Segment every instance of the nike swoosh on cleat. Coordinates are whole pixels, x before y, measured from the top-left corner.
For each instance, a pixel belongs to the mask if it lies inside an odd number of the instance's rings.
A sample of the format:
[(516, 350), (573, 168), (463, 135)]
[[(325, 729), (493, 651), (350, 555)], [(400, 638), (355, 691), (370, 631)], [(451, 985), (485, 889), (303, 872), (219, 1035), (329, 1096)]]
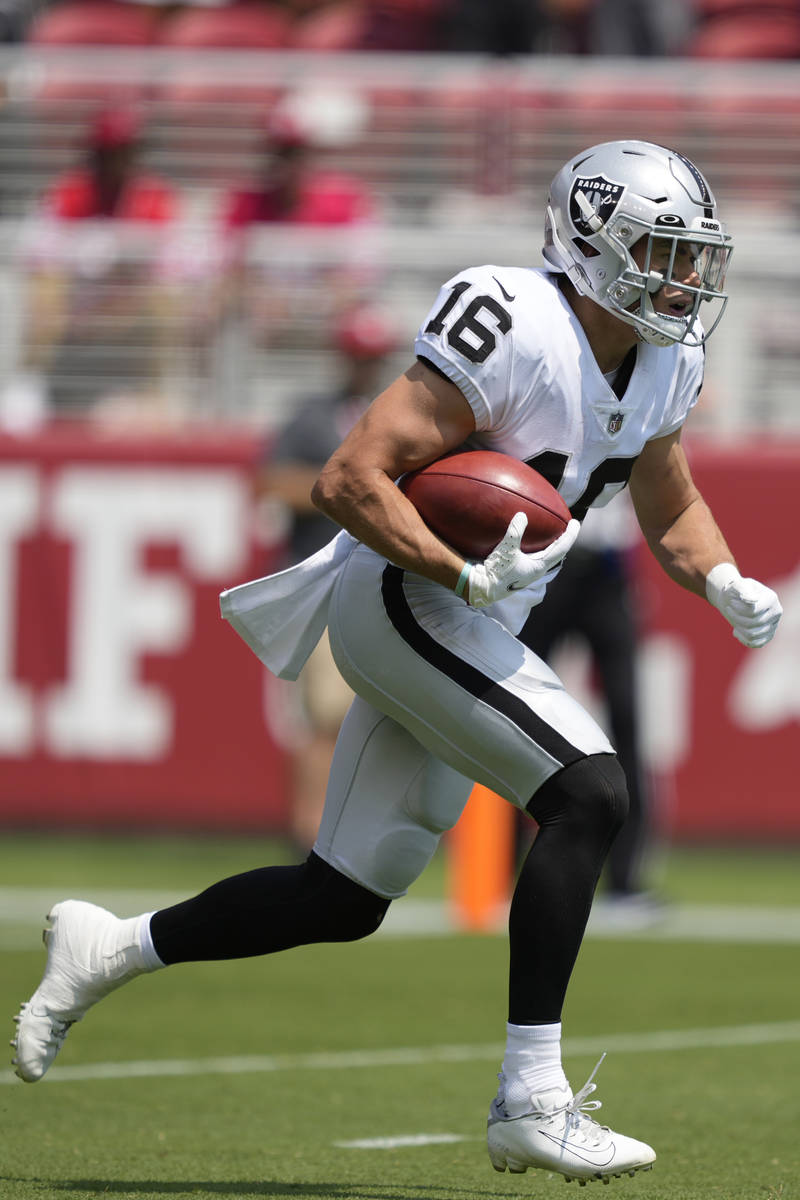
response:
[(493, 277), (505, 299), (509, 302), (513, 302), (516, 296), (509, 294), (497, 278), (493, 276)]
[[(567, 1141), (557, 1138), (541, 1129), (539, 1134), (572, 1155), (594, 1166), (601, 1167), (609, 1165), (613, 1160), (615, 1152), (615, 1146), (613, 1141), (607, 1151), (595, 1152), (587, 1148), (578, 1151)], [(606, 1155), (601, 1162), (600, 1153)]]

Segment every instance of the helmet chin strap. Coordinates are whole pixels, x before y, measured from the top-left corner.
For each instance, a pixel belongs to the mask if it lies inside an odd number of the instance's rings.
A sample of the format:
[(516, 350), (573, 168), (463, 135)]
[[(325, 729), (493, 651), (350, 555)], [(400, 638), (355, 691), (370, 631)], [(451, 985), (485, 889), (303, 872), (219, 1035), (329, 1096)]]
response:
[(663, 314), (657, 314), (651, 305), (649, 292), (643, 299), (642, 306), (642, 317), (645, 325), (636, 327), (640, 339), (649, 344), (661, 347), (669, 346), (682, 339), (673, 337), (665, 330), (659, 330), (654, 323), (657, 319), (668, 327), (674, 323), (674, 327), (683, 331), (685, 327), (683, 320)]

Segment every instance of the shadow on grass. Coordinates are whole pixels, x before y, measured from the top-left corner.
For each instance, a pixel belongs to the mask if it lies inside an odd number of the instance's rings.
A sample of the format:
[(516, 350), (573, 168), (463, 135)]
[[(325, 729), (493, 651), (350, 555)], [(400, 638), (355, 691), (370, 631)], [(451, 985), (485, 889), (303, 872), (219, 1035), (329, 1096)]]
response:
[(155, 1196), (185, 1195), (243, 1197), (279, 1197), (296, 1198), (314, 1197), (323, 1200), (438, 1200), (456, 1195), (465, 1199), (486, 1200), (494, 1194), (485, 1188), (466, 1189), (425, 1184), (419, 1186), (380, 1184), (375, 1185), (331, 1182), (315, 1183), (276, 1181), (232, 1181), (186, 1180), (182, 1181), (83, 1179), (53, 1181), (33, 1178), (13, 1180), (7, 1177), (4, 1182), (25, 1184), (35, 1187), (47, 1187), (50, 1191), (84, 1193), (92, 1195), (130, 1195), (143, 1194)]

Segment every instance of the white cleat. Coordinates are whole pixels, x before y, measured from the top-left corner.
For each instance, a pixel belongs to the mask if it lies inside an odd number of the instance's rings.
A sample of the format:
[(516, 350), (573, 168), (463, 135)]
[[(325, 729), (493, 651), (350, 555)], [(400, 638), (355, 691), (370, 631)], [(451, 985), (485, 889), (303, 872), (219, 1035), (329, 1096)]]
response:
[(652, 1148), (644, 1143), (617, 1133), (597, 1123), (586, 1112), (600, 1107), (600, 1102), (586, 1099), (597, 1088), (593, 1080), (602, 1058), (583, 1087), (573, 1099), (569, 1090), (553, 1090), (532, 1099), (532, 1110), (520, 1116), (510, 1117), (505, 1113), (503, 1087), (490, 1107), (488, 1122), (488, 1152), (494, 1170), (523, 1173), (530, 1167), (559, 1172), (568, 1182), (577, 1179), (581, 1185), (597, 1179), (607, 1184), (612, 1176), (632, 1175), (638, 1170), (651, 1168), (656, 1156)]
[(100, 906), (76, 900), (67, 900), (55, 905), (47, 917), (51, 927), (44, 930), (43, 937), (47, 950), (47, 962), (40, 985), (15, 1018), (17, 1033), (11, 1043), (16, 1052), (12, 1062), (19, 1077), (27, 1082), (36, 1082), (45, 1074), (59, 1051), (71, 1025), (80, 1020), (91, 1006), (122, 984), (147, 969), (134, 933), (139, 919), (121, 920)]

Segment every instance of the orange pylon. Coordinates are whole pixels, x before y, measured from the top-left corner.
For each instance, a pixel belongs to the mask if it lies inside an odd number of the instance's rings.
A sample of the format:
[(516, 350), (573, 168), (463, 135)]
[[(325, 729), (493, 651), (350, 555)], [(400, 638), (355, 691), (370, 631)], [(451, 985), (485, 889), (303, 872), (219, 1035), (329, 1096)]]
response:
[(448, 836), (448, 892), (457, 925), (467, 930), (486, 931), (495, 929), (505, 920), (511, 893), (513, 869), (514, 809), (510, 803), (482, 785), (475, 784), (462, 816)]

